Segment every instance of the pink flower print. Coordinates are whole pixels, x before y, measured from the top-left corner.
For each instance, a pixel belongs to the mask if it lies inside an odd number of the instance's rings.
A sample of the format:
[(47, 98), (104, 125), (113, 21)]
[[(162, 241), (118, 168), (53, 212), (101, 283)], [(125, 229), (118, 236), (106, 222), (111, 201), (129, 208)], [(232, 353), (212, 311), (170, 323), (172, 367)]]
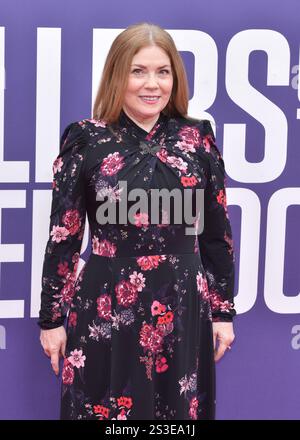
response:
[(57, 174), (56, 173), (61, 171), (63, 165), (63, 161), (61, 157), (58, 157), (58, 158), (54, 160), (52, 168), (53, 172), (53, 175)]
[(157, 257), (156, 259), (150, 258), (150, 256), (143, 256), (137, 258), (137, 263), (141, 268), (143, 270), (152, 270), (154, 266), (155, 267), (158, 267), (158, 261)]
[(219, 191), (217, 197), (217, 202), (223, 206), (225, 207), (226, 205), (226, 194), (224, 190), (222, 189), (220, 190)]
[[(103, 187), (97, 190), (97, 196), (96, 200), (100, 200), (105, 198), (106, 197), (108, 198), (109, 202), (113, 203), (119, 201), (117, 200), (121, 200), (121, 194), (124, 188), (118, 188), (118, 184), (113, 187), (109, 186)], [(96, 187), (97, 189), (97, 184)]]
[(181, 182), (184, 187), (195, 186), (198, 180), (197, 179), (195, 176), (188, 177), (186, 176), (182, 176), (181, 178)]
[(62, 222), (72, 236), (76, 234), (80, 228), (81, 224), (80, 215), (78, 210), (74, 209), (75, 210), (67, 210), (65, 214), (64, 214), (62, 218)]
[(163, 338), (159, 329), (154, 328), (151, 324), (143, 324), (143, 325), (140, 331), (140, 345), (146, 349), (147, 350), (149, 350), (154, 353), (157, 353), (163, 350), (162, 349)]
[(203, 145), (205, 149), (206, 152), (209, 153), (211, 148), (211, 146), (209, 140), (210, 136), (205, 136), (203, 139)]
[(123, 305), (121, 306), (127, 307), (135, 303), (138, 296), (136, 287), (132, 285), (129, 281), (125, 280), (122, 280), (117, 284), (115, 288), (116, 296), (118, 304)]
[(70, 312), (69, 317), (69, 326), (74, 327), (76, 327), (77, 323), (77, 313), (75, 312)]
[(208, 300), (209, 298), (209, 290), (207, 281), (206, 277), (202, 275), (200, 271), (199, 270), (196, 277), (197, 283), (197, 289), (202, 295), (203, 299)]
[(159, 255), (159, 261), (162, 262), (166, 260), (166, 255)]
[(98, 316), (106, 320), (110, 320), (111, 318), (111, 299), (110, 295), (104, 294), (103, 295), (99, 295), (101, 296), (97, 298), (97, 308)]
[(92, 241), (92, 251), (95, 255), (96, 254), (98, 253), (99, 243), (99, 238), (95, 236), (93, 236)]
[(98, 255), (110, 257), (114, 257), (115, 256), (116, 248), (115, 244), (114, 244), (109, 241), (105, 239), (99, 242), (99, 241), (98, 237), (94, 236), (92, 239), (92, 251), (93, 253)]
[(222, 301), (222, 297), (219, 295), (217, 291), (213, 290), (211, 290), (210, 293), (210, 300), (212, 311), (221, 310), (221, 311), (226, 312), (230, 310), (234, 307), (233, 303), (229, 302), (228, 300), (224, 301)]
[(183, 393), (187, 394), (185, 393), (190, 390), (189, 382), (186, 375), (179, 380), (180, 388), (180, 396)]
[(135, 271), (129, 276), (130, 280), (130, 283), (134, 286), (136, 290), (140, 292), (145, 286), (145, 278), (142, 273), (137, 273), (139, 272)]
[(137, 263), (141, 268), (143, 270), (152, 270), (153, 268), (157, 268), (159, 264), (159, 262), (163, 261), (167, 258), (166, 257), (165, 255), (150, 255), (148, 256), (142, 256), (137, 258)]
[(158, 317), (158, 322), (157, 320), (158, 325), (168, 324), (172, 322), (174, 317), (174, 316), (173, 312), (169, 311), (163, 315)]
[(99, 341), (99, 337), (101, 336), (101, 330), (100, 326), (97, 326), (93, 320), (93, 325), (88, 325), (88, 328), (90, 332), (89, 337), (97, 341)]
[(66, 278), (68, 274), (70, 271), (69, 266), (67, 261), (62, 262), (64, 263), (59, 263), (58, 266), (57, 274), (62, 277)]
[(179, 132), (179, 136), (180, 136), (182, 140), (178, 142), (174, 145), (179, 147), (182, 151), (189, 152), (196, 152), (195, 148), (199, 147), (199, 146), (201, 142), (201, 138), (199, 130), (195, 127), (189, 126), (183, 126)]
[(50, 234), (52, 237), (52, 241), (59, 243), (66, 240), (69, 234), (69, 231), (64, 227), (56, 226), (54, 225)]
[(166, 358), (163, 356), (159, 355), (157, 358), (155, 363), (156, 367), (156, 371), (157, 373), (161, 373), (165, 372), (168, 368), (168, 366)]
[(108, 419), (110, 411), (110, 409), (102, 405), (95, 405), (93, 406), (94, 414), (96, 414), (98, 418), (98, 414), (99, 416), (98, 420), (103, 420), (104, 418)]
[(183, 161), (184, 160), (180, 157), (170, 156), (167, 157), (167, 162), (174, 168), (176, 168), (185, 173), (187, 170), (187, 163)]
[(146, 139), (147, 140), (151, 140), (153, 136), (157, 130), (160, 126), (161, 125), (156, 123), (149, 133), (147, 134)]
[(62, 302), (66, 304), (71, 304), (73, 298), (75, 293), (74, 284), (74, 279), (72, 278), (70, 278), (64, 285), (61, 291), (61, 294)]
[(71, 385), (73, 384), (74, 376), (74, 370), (72, 365), (68, 359), (66, 358), (65, 357), (64, 361), (62, 373), (62, 380), (63, 384), (67, 385)]
[(54, 302), (53, 304), (52, 302), (52, 307), (51, 312), (52, 316), (51, 317), (52, 322), (54, 322), (61, 317), (61, 311), (60, 304), (58, 302)]
[(197, 398), (195, 397), (191, 399), (190, 404), (189, 414), (190, 418), (196, 420), (197, 418), (197, 411), (199, 403)]
[(220, 309), (222, 312), (226, 312), (232, 309), (233, 308), (233, 304), (227, 300), (225, 301), (220, 301)]
[(101, 173), (104, 175), (112, 176), (122, 169), (125, 164), (124, 161), (124, 157), (119, 154), (121, 153), (117, 152), (113, 152), (115, 153), (111, 153), (106, 157), (104, 158), (101, 167)]
[(161, 150), (156, 153), (156, 155), (162, 162), (166, 163), (167, 161), (167, 150), (163, 148)]
[(135, 222), (135, 226), (139, 227), (148, 226), (149, 224), (149, 218), (147, 213), (139, 213), (134, 215)]
[(162, 313), (164, 313), (166, 309), (166, 306), (160, 303), (160, 302), (156, 300), (152, 302), (151, 310), (152, 316), (159, 315)]
[(84, 367), (85, 363), (86, 357), (84, 354), (83, 356), (83, 352), (84, 351), (75, 349), (76, 350), (71, 351), (71, 356), (70, 356), (67, 358), (70, 363), (75, 367), (77, 368)]
[(133, 406), (133, 402), (131, 397), (124, 396), (120, 396), (122, 397), (117, 398), (117, 403), (119, 407), (121, 407), (123, 406), (129, 409)]
[[(160, 332), (160, 334), (164, 337), (173, 332), (174, 328), (174, 326), (173, 322), (165, 322), (161, 324), (158, 322), (157, 321), (156, 327)], [(163, 318), (162, 316), (159, 316), (158, 319)]]
[(112, 243), (107, 240), (101, 240), (99, 244), (98, 253), (99, 255), (111, 257), (115, 256), (116, 248), (116, 246)]
[(78, 263), (80, 259), (80, 254), (79, 252), (75, 252), (72, 257), (72, 261), (74, 264), (78, 264)]
[(117, 420), (127, 420), (126, 414), (126, 410), (124, 409), (125, 408), (121, 409), (121, 411), (117, 416)]

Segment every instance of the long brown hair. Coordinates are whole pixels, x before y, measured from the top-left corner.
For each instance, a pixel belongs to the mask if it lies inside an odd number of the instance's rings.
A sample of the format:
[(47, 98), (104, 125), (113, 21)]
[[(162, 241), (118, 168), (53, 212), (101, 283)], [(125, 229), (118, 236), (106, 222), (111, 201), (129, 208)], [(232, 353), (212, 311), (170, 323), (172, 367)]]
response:
[(187, 117), (189, 94), (188, 83), (183, 62), (172, 38), (169, 33), (159, 26), (151, 23), (143, 22), (128, 27), (116, 37), (111, 46), (106, 59), (101, 79), (93, 107), (93, 118), (98, 119), (103, 119), (112, 124), (118, 120), (122, 107), (127, 85), (131, 62), (135, 54), (141, 49), (150, 45), (156, 45), (166, 52), (170, 59), (173, 77), (173, 87), (170, 99), (163, 111), (163, 113), (169, 116), (180, 116)]

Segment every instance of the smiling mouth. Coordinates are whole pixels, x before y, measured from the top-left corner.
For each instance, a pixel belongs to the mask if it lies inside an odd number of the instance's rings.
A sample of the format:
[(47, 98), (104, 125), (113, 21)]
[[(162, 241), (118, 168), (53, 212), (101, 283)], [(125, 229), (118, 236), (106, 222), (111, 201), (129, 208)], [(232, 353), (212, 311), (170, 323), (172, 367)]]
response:
[(160, 98), (160, 96), (149, 96), (151, 95), (147, 96), (146, 95), (144, 96), (139, 96), (144, 102), (148, 102), (150, 103), (157, 102)]

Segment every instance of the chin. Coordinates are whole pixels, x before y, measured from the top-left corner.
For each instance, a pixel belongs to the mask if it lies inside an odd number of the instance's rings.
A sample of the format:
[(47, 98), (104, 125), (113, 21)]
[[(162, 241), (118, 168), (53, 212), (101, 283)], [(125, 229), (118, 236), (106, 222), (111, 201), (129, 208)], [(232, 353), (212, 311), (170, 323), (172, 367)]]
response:
[(148, 111), (144, 109), (141, 109), (139, 112), (140, 114), (146, 116), (144, 117), (149, 117), (153, 116), (153, 117), (159, 114), (161, 110), (159, 109), (149, 109)]

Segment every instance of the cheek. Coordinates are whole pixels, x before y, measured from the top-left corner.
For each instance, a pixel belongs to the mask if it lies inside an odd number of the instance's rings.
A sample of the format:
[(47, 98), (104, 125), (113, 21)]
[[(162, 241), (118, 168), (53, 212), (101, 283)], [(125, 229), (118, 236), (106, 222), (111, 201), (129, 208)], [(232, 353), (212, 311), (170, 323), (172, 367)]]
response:
[(130, 79), (127, 85), (126, 94), (127, 96), (135, 94), (137, 94), (141, 86), (140, 81), (139, 81), (135, 79)]
[(173, 86), (173, 82), (171, 79), (169, 82), (164, 84), (163, 88), (162, 88), (165, 94), (167, 95), (171, 95)]

